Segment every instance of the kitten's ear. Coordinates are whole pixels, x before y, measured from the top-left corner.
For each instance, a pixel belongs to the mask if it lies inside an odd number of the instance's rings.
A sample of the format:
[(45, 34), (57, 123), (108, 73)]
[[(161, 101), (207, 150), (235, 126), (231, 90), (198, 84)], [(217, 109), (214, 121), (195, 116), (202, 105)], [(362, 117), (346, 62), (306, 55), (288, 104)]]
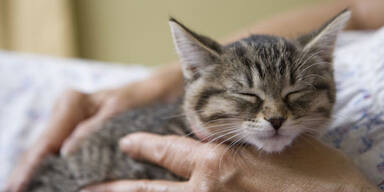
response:
[(303, 46), (303, 50), (310, 52), (315, 51), (319, 51), (323, 53), (320, 55), (327, 56), (327, 57), (332, 56), (333, 50), (338, 33), (344, 28), (348, 21), (351, 15), (351, 11), (345, 9), (333, 18), (328, 21), (321, 27), (317, 30), (309, 34), (299, 37), (298, 40), (301, 44)]
[(170, 18), (169, 23), (175, 47), (181, 61), (184, 77), (187, 79), (193, 79), (199, 77), (201, 73), (206, 67), (215, 63), (219, 62), (219, 58), (222, 51), (222, 46), (218, 43), (204, 36), (197, 34), (189, 29), (173, 18)]

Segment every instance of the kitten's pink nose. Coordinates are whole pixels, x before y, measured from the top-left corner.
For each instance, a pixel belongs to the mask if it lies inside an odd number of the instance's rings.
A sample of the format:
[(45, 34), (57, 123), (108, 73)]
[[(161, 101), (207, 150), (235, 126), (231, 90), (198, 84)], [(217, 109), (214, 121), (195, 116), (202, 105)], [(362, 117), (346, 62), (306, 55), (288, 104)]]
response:
[(274, 129), (277, 130), (281, 127), (283, 123), (286, 119), (281, 117), (274, 117), (266, 119), (266, 120), (270, 122)]

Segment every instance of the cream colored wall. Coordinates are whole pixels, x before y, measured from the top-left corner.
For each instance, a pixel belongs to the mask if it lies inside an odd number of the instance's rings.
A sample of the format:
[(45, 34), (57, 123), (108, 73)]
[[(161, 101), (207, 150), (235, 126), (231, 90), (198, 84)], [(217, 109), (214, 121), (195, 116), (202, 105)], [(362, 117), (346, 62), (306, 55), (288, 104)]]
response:
[(274, 14), (316, 2), (329, 0), (210, 0), (52, 0), (0, 0), (0, 49), (68, 57), (78, 56), (98, 60), (151, 65), (162, 64), (177, 59), (172, 43), (167, 22), (169, 15), (174, 16), (193, 29), (202, 33), (218, 39)]
[(21, 52), (25, 52), (41, 54), (64, 57), (71, 57), (76, 56), (77, 52), (73, 21), (72, 1), (67, 0), (0, 0), (0, 49), (4, 49)]
[(4, 1), (0, 1), (0, 44), (0, 49), (5, 49), (6, 45), (5, 47), (5, 27), (4, 29), (5, 23), (5, 15), (4, 8), (1, 8), (5, 6), (5, 2)]
[(167, 22), (169, 15), (176, 17), (188, 26), (200, 32), (216, 38), (225, 36), (254, 22), (282, 11), (323, 0), (241, 0), (237, 1), (233, 0), (120, 0), (76, 0), (74, 6), (76, 9), (79, 37), (80, 55), (89, 58), (107, 61), (116, 61), (128, 63), (137, 63), (151, 65), (166, 63), (171, 60), (176, 59), (175, 52), (172, 45)]

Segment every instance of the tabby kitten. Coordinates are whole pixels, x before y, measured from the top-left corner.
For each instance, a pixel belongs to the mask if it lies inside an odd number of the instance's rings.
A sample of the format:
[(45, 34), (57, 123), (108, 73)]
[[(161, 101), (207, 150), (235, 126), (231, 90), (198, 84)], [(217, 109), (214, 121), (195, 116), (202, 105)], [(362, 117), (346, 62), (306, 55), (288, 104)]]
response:
[[(335, 101), (335, 86), (333, 77), (332, 60), (333, 49), (338, 32), (342, 30), (351, 15), (349, 11), (345, 10), (312, 33), (291, 40), (267, 35), (254, 35), (225, 46), (223, 46), (209, 38), (195, 33), (174, 19), (169, 21), (175, 46), (181, 61), (185, 82), (184, 103), (158, 104), (125, 112), (104, 124), (102, 129), (91, 136), (73, 153), (64, 157), (52, 156), (46, 159), (37, 171), (28, 187), (27, 192), (74, 192), (89, 184), (118, 179), (159, 179), (180, 180), (176, 176), (161, 168), (144, 162), (135, 161), (118, 150), (118, 140), (127, 134), (138, 131), (146, 131), (161, 134), (172, 134), (185, 135), (192, 131), (198, 139), (247, 144), (267, 152), (278, 152), (289, 146), (298, 135), (310, 132), (316, 132), (325, 127), (330, 118), (333, 105)], [(185, 112), (186, 118), (175, 115)]]

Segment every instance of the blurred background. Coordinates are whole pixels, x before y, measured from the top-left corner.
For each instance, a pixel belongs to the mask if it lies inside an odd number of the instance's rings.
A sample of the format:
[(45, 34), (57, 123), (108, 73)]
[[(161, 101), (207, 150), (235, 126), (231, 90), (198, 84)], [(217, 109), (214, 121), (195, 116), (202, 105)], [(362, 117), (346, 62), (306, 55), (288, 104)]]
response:
[(0, 49), (63, 57), (74, 57), (131, 64), (154, 65), (164, 64), (176, 59), (176, 55), (172, 43), (167, 22), (169, 16), (176, 17), (188, 26), (197, 31), (218, 39), (222, 38), (264, 18), (269, 17), (277, 13), (326, 0), (241, 0), (237, 1), (221, 0), (141, 0), (35, 0), (0, 0)]

